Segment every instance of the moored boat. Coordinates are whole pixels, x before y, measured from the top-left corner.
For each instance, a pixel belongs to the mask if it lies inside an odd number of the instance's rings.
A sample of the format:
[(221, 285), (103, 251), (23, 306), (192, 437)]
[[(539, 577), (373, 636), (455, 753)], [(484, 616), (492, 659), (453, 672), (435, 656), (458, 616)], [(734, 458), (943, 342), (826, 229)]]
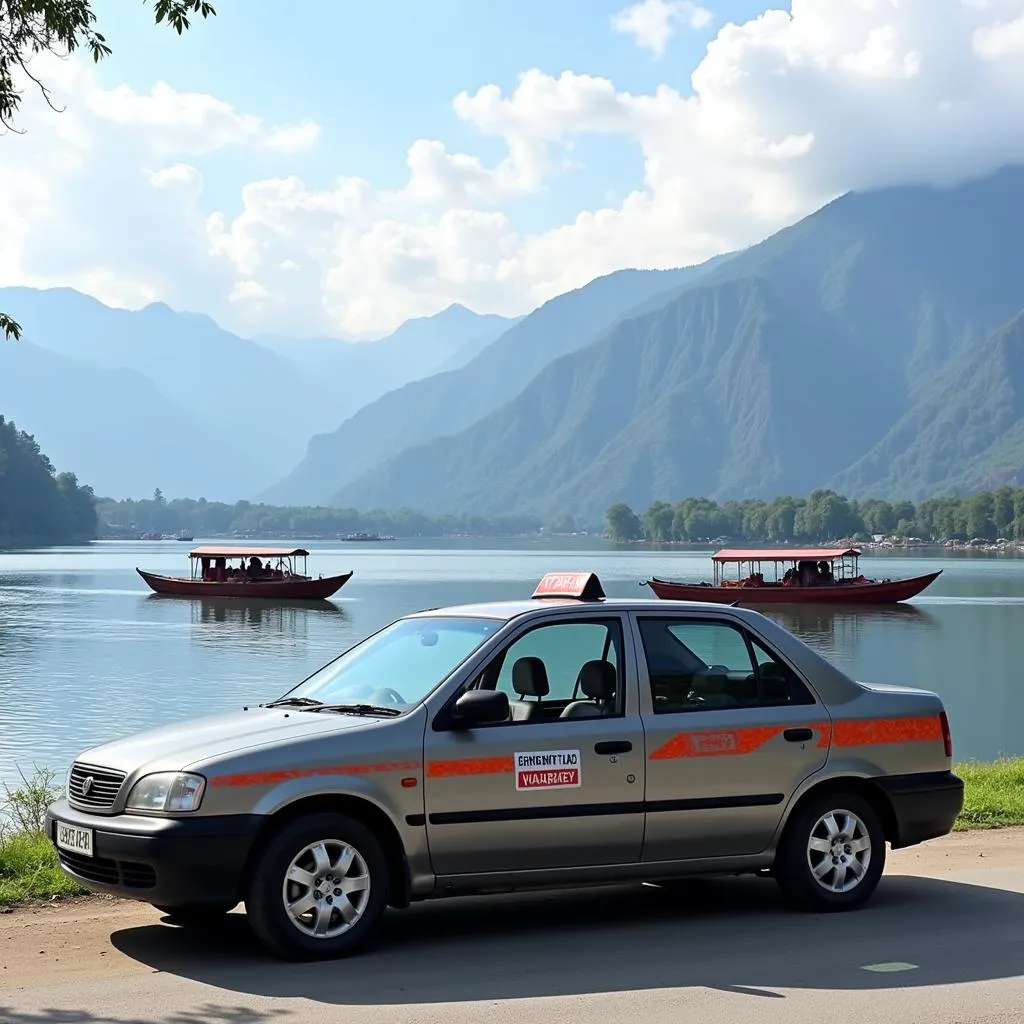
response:
[[(806, 549), (721, 549), (713, 555), (714, 578), (712, 583), (684, 583), (655, 577), (640, 584), (648, 586), (660, 599), (700, 601), (731, 604), (891, 604), (907, 600), (922, 592), (940, 575), (941, 570), (919, 576), (900, 579), (870, 579), (861, 574), (858, 567), (860, 552), (857, 548), (810, 548)], [(736, 579), (726, 578), (726, 566), (736, 565)], [(761, 563), (768, 563), (774, 570), (766, 580)]]
[[(222, 547), (198, 547), (189, 552), (191, 575), (187, 577), (164, 576), (137, 568), (137, 572), (154, 592), (165, 595), (196, 597), (270, 598), (283, 600), (324, 599), (333, 595), (351, 578), (352, 572), (329, 577), (312, 577), (307, 574), (306, 563), (309, 553), (306, 549)], [(296, 561), (303, 558), (302, 572), (296, 571)]]

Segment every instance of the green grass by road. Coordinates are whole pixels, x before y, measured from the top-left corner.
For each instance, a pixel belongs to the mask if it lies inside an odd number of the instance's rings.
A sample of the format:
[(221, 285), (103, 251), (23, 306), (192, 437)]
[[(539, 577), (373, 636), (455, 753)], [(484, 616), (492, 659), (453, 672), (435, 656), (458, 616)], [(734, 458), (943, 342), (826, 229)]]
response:
[[(0, 908), (9, 907), (26, 900), (58, 898), (81, 894), (85, 891), (60, 873), (52, 845), (39, 831), (44, 809), (57, 795), (52, 786), (52, 777), (34, 777), (21, 787), (7, 792), (7, 808), (17, 827), (0, 835)], [(956, 771), (966, 781), (965, 808), (955, 824), (955, 831), (981, 830), (1024, 825), (1024, 757), (987, 763), (967, 763), (957, 766)]]
[(60, 872), (53, 846), (43, 834), (19, 833), (0, 840), (0, 908), (28, 900), (70, 896), (85, 892)]
[(1015, 826), (1024, 826), (1024, 757), (987, 763), (967, 763), (959, 765), (955, 771), (965, 780), (965, 806), (955, 826), (957, 831)]

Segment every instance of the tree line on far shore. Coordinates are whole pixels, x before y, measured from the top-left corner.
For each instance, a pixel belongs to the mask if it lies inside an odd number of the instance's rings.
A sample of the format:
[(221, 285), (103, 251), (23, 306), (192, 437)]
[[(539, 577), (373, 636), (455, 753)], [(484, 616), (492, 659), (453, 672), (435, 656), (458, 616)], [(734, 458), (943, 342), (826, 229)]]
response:
[(528, 516), (508, 516), (489, 519), (477, 516), (461, 515), (430, 516), (408, 509), (361, 512), (351, 509), (316, 507), (279, 507), (242, 501), (228, 503), (186, 498), (168, 500), (158, 489), (150, 499), (115, 501), (101, 498), (97, 504), (102, 534), (120, 531), (157, 532), (166, 534), (185, 533), (198, 536), (292, 537), (309, 539), (329, 538), (361, 533), (408, 537), (477, 536), (519, 536), (536, 533), (545, 525), (540, 518)]
[(780, 496), (769, 502), (756, 499), (717, 502), (704, 498), (686, 498), (675, 503), (655, 501), (639, 514), (624, 503), (613, 504), (606, 512), (606, 531), (609, 538), (621, 542), (639, 541), (693, 543), (716, 541), (785, 543), (848, 540), (866, 541), (875, 536), (914, 538), (932, 542), (982, 540), (1024, 540), (1024, 488), (1006, 486), (964, 497), (933, 497), (919, 503), (874, 499), (853, 500), (828, 489), (815, 490), (809, 497)]
[(57, 473), (33, 437), (0, 415), (0, 547), (46, 545), (84, 541), (95, 537), (97, 518), (92, 489), (79, 484), (75, 475), (69, 472)]

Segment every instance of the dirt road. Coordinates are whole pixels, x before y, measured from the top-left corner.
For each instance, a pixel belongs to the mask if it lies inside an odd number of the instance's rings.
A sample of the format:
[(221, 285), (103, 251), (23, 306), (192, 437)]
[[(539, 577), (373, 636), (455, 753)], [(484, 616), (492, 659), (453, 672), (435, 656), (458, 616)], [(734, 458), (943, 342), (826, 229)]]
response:
[(0, 1021), (4, 1024), (261, 1024), (265, 1021), (448, 1024), (529, 1018), (534, 1024), (633, 1020), (661, 1024), (694, 1012), (709, 1024), (755, 1020), (760, 1024), (837, 1018), (867, 1024), (904, 1020), (918, 1024), (1017, 1023), (1024, 997), (1024, 829), (957, 834), (915, 849), (890, 853), (886, 876), (870, 908), (853, 914), (814, 917), (786, 910), (773, 883), (757, 879), (704, 882), (695, 893), (672, 897), (653, 887), (621, 886), (556, 895), (526, 895), (425, 904), (391, 917), (378, 950), (351, 961), (310, 965), (282, 964), (267, 958), (256, 945), (239, 910), (209, 933), (198, 934), (167, 926), (152, 907), (96, 899), (26, 908), (0, 917)]

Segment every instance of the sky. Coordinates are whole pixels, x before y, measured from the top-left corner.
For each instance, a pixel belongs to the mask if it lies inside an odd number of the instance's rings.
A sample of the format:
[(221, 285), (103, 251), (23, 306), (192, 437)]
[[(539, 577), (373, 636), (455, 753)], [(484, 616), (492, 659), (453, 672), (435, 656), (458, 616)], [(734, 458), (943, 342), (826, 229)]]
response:
[(181, 36), (153, 23), (151, 4), (93, 0), (98, 26), (114, 52), (104, 62), (36, 57), (31, 69), (51, 87), (58, 114), (27, 88), (16, 134), (0, 135), (0, 285), (71, 286), (112, 305), (135, 309), (155, 300), (210, 316), (240, 334), (326, 335), (356, 339), (382, 337), (410, 317), (431, 315), (456, 301), (480, 312), (520, 315), (558, 294), (622, 267), (682, 267), (754, 243), (847, 191), (916, 182), (946, 185), (1024, 158), (1024, 0), (799, 0), (767, 7), (764, 0), (487, 0), (288, 0), (213, 0), (218, 13)]

